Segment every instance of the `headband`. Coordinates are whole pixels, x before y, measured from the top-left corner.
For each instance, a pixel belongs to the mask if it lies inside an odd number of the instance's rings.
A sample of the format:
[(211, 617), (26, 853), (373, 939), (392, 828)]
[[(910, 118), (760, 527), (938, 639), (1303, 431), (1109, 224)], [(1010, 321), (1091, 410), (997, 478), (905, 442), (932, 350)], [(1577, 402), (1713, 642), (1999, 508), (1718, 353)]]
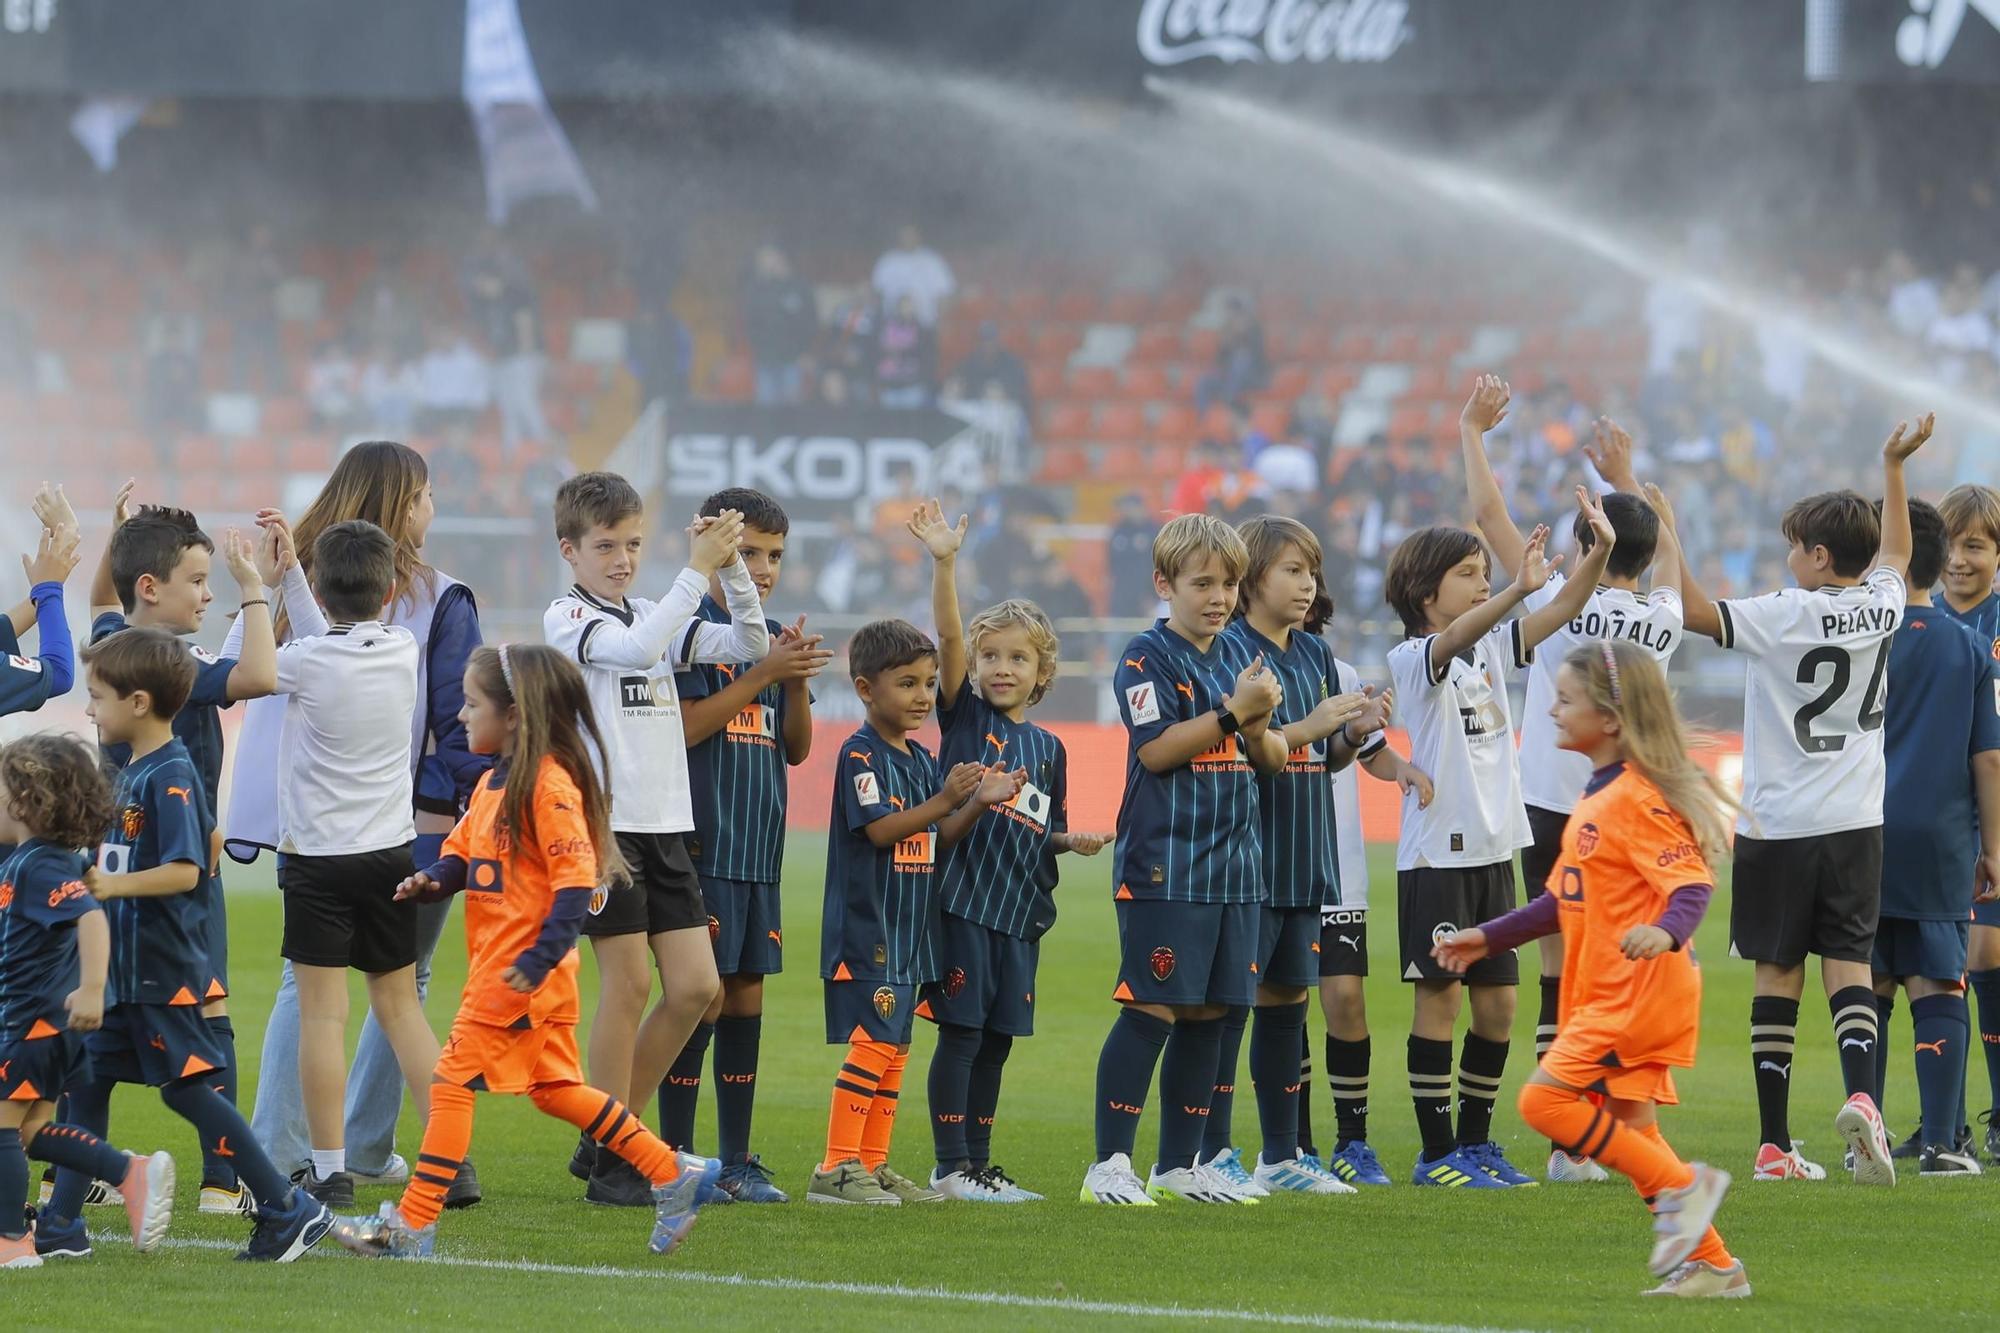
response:
[(1614, 707), (1622, 707), (1622, 689), (1613, 644), (1609, 639), (1599, 641), (1604, 663), (1608, 673), (1610, 695)]
[[(510, 695), (515, 693), (514, 677), (509, 657), (509, 646), (506, 642), (498, 646), (499, 661), (505, 683)], [(1614, 679), (1614, 698), (1616, 693), (1615, 678)]]

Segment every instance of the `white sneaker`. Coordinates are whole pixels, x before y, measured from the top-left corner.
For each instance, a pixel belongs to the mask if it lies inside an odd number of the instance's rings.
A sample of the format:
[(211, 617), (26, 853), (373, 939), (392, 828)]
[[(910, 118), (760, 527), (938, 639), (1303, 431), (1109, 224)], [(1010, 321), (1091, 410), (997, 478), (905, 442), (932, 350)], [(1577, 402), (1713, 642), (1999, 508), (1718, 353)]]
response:
[(1895, 1186), (1896, 1173), (1884, 1122), (1871, 1097), (1866, 1092), (1857, 1092), (1848, 1099), (1836, 1116), (1835, 1127), (1846, 1140), (1853, 1155), (1853, 1178), (1857, 1184)]
[(227, 1187), (215, 1184), (205, 1184), (201, 1187), (198, 1209), (204, 1215), (244, 1216), (255, 1217), (258, 1211), (255, 1199), (240, 1182), (234, 1187)]
[(384, 1166), (377, 1173), (349, 1167), (348, 1172), (358, 1183), (389, 1184), (400, 1184), (408, 1181), (411, 1171), (408, 1161), (400, 1154), (392, 1152)]
[(1826, 1171), (1821, 1165), (1804, 1158), (1801, 1152), (1802, 1141), (1794, 1140), (1788, 1149), (1769, 1143), (1761, 1145), (1754, 1167), (1752, 1181), (1772, 1181), (1795, 1180), (1820, 1181), (1826, 1178)]
[(1547, 1179), (1552, 1183), (1599, 1183), (1610, 1180), (1610, 1174), (1599, 1164), (1587, 1157), (1576, 1157), (1560, 1150), (1552, 1151), (1547, 1168)]
[(1742, 1263), (1739, 1259), (1730, 1269), (1719, 1269), (1702, 1260), (1685, 1263), (1657, 1287), (1640, 1293), (1647, 1297), (1657, 1296), (1698, 1298), (1745, 1299), (1753, 1294)]
[(1236, 1193), (1255, 1198), (1269, 1197), (1270, 1190), (1256, 1180), (1249, 1169), (1244, 1165), (1237, 1150), (1230, 1146), (1219, 1151), (1204, 1163), (1197, 1155), (1197, 1166), (1204, 1166), (1229, 1184)]
[(1079, 1194), (1080, 1202), (1132, 1206), (1155, 1206), (1155, 1201), (1149, 1194), (1146, 1183), (1138, 1178), (1130, 1159), (1125, 1153), (1116, 1153), (1104, 1161), (1093, 1164), (1087, 1172)]
[(1696, 1162), (1692, 1165), (1693, 1179), (1688, 1186), (1663, 1193), (1656, 1201), (1654, 1230), (1659, 1237), (1652, 1252), (1649, 1267), (1655, 1277), (1666, 1278), (1682, 1266), (1706, 1234), (1731, 1180), (1728, 1173)]
[(1246, 1197), (1237, 1193), (1227, 1180), (1197, 1162), (1193, 1168), (1176, 1168), (1163, 1172), (1155, 1165), (1146, 1184), (1146, 1193), (1157, 1201), (1166, 1202), (1182, 1201), (1209, 1204), (1234, 1204), (1244, 1202)]
[(1323, 1167), (1308, 1159), (1296, 1158), (1275, 1163), (1267, 1163), (1260, 1154), (1257, 1159), (1252, 1179), (1268, 1192), (1282, 1191), (1321, 1195), (1354, 1194), (1357, 1190), (1334, 1176)]
[(929, 1179), (930, 1188), (943, 1195), (945, 1199), (981, 1203), (1001, 1203), (1014, 1201), (994, 1182), (979, 1173), (956, 1171), (941, 1175), (934, 1169)]
[(1193, 1170), (1208, 1181), (1211, 1189), (1229, 1195), (1229, 1201), (1245, 1205), (1256, 1205), (1270, 1195), (1268, 1190), (1252, 1181), (1249, 1187), (1240, 1186), (1232, 1176), (1226, 1175), (1211, 1166), (1198, 1163)]

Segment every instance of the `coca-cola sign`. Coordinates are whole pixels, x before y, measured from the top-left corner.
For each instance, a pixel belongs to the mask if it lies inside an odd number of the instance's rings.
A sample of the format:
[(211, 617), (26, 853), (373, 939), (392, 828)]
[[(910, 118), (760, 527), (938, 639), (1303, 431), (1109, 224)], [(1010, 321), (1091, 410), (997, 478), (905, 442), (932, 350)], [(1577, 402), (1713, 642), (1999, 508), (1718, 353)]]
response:
[(1210, 57), (1229, 64), (1248, 62), (1287, 65), (1298, 62), (1383, 63), (1414, 37), (1407, 0), (1145, 0), (1138, 19), (1137, 40), (1141, 55), (1154, 66), (1172, 66)]

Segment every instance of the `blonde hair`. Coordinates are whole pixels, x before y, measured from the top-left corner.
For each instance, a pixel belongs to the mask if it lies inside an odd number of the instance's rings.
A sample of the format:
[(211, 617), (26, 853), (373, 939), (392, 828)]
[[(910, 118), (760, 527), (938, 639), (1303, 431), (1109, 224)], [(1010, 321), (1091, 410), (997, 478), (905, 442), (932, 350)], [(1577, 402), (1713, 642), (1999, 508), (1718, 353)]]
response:
[(1209, 514), (1184, 514), (1168, 522), (1157, 534), (1153, 546), (1153, 561), (1156, 572), (1171, 583), (1203, 556), (1214, 555), (1220, 559), (1228, 577), (1241, 581), (1248, 566), (1248, 552), (1240, 535), (1222, 519)]
[(1044, 698), (1058, 671), (1060, 641), (1047, 615), (1032, 601), (1021, 599), (1007, 599), (976, 614), (966, 627), (966, 641), (971, 653), (976, 657), (979, 641), (988, 634), (1015, 628), (1025, 630), (1038, 656), (1036, 681), (1027, 698), (1027, 705), (1032, 707)]
[(1649, 652), (1627, 641), (1597, 640), (1573, 650), (1564, 663), (1584, 684), (1592, 705), (1620, 721), (1619, 746), (1625, 760), (1658, 789), (1671, 809), (1687, 823), (1697, 844), (1711, 864), (1727, 853), (1738, 803), (1713, 775), (1692, 760), (1685, 728), (1663, 669)]
[(1305, 619), (1306, 627), (1313, 632), (1331, 615), (1332, 605), (1323, 570), (1323, 548), (1317, 536), (1304, 523), (1289, 517), (1266, 514), (1245, 521), (1238, 529), (1246, 548), (1247, 560), (1243, 583), (1246, 593), (1238, 599), (1234, 614), (1239, 618), (1247, 617), (1249, 605), (1266, 575), (1281, 559), (1287, 546), (1296, 547), (1316, 581), (1314, 599)]
[[(411, 512), (430, 480), (424, 457), (406, 445), (389, 441), (371, 441), (357, 444), (342, 455), (322, 489), (298, 521), (293, 532), (293, 545), (303, 573), (312, 574), (316, 542), (322, 533), (340, 523), (358, 519), (370, 522), (387, 534), (394, 544), (394, 594), (397, 604), (413, 609), (417, 605), (419, 586), (428, 597), (435, 589), (435, 571), (422, 559), (410, 529)], [(281, 607), (276, 628), (282, 637), (289, 627)]]
[(1937, 510), (1944, 523), (1948, 536), (1956, 536), (1976, 527), (1982, 529), (1991, 540), (2000, 546), (2000, 492), (1984, 485), (1962, 484), (1951, 489), (1937, 505)]

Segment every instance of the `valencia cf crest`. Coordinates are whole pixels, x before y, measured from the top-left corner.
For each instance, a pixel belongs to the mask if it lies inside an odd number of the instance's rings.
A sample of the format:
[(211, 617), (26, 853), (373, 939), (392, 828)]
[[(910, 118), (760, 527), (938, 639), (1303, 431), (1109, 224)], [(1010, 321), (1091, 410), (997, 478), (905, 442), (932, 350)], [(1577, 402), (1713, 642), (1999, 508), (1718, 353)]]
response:
[(943, 987), (946, 997), (950, 999), (957, 999), (963, 992), (967, 979), (964, 969), (955, 966), (949, 969), (943, 981)]
[(1170, 947), (1160, 946), (1153, 950), (1150, 956), (1150, 968), (1156, 980), (1163, 982), (1171, 976), (1175, 969), (1177, 960), (1174, 952)]
[(710, 935), (712, 945), (719, 942), (720, 924), (719, 919), (713, 915), (707, 916), (708, 931)]
[(588, 907), (589, 914), (593, 916), (600, 915), (609, 902), (610, 888), (606, 885), (599, 885), (594, 888), (590, 897)]
[(1586, 859), (1593, 855), (1598, 846), (1600, 835), (1598, 827), (1593, 823), (1586, 822), (1579, 828), (1577, 838), (1577, 854), (1580, 859)]
[(873, 995), (873, 1005), (880, 1018), (886, 1022), (893, 1018), (897, 1005), (896, 992), (890, 987), (885, 985), (877, 988)]
[(145, 811), (142, 805), (134, 803), (124, 807), (120, 813), (119, 824), (122, 840), (128, 843), (136, 842), (145, 826)]

